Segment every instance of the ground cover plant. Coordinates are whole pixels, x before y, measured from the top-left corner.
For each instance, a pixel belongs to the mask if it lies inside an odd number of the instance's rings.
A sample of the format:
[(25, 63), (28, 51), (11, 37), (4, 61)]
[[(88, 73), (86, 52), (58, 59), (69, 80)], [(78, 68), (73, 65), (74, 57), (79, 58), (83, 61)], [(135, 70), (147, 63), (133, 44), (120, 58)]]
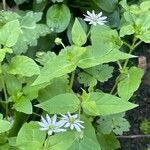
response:
[[(150, 1), (146, 0), (139, 1), (113, 0), (89, 0), (85, 1), (75, 0), (35, 0), (31, 1), (27, 0), (21, 0), (7, 1), (3, 0), (1, 4), (0, 19), (0, 88), (1, 92), (0, 99), (0, 150), (85, 150), (112, 150), (119, 149), (120, 145), (116, 136), (121, 135), (130, 129), (130, 125), (125, 116), (126, 112), (138, 107), (132, 99), (134, 92), (139, 88), (145, 69), (140, 62), (141, 58), (133, 53), (141, 43), (150, 43)], [(104, 88), (109, 82), (113, 83), (110, 88)], [(139, 64), (132, 63), (139, 60)]]

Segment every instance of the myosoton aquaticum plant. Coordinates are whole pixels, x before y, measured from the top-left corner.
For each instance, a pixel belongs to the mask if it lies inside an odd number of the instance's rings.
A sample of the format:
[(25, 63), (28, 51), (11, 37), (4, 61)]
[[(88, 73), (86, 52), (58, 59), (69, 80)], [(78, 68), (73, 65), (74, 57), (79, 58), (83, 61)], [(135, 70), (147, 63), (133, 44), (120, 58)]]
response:
[[(133, 103), (132, 98), (133, 94), (139, 87), (144, 71), (131, 63), (132, 60), (137, 60), (138, 56), (134, 55), (134, 50), (142, 43), (150, 43), (150, 1), (145, 1), (138, 4), (131, 5), (127, 4), (126, 0), (108, 2), (109, 6), (105, 3), (101, 3), (97, 0), (87, 0), (86, 2), (65, 0), (35, 0), (31, 1), (25, 0), (15, 0), (13, 4), (3, 0), (2, 7), (0, 13), (0, 88), (0, 150), (114, 150), (121, 147), (115, 135), (122, 135), (124, 131), (129, 131), (130, 126), (129, 122), (125, 119), (125, 112), (139, 106)], [(112, 81), (113, 85), (104, 91), (102, 87)], [(119, 14), (116, 21), (117, 15), (114, 19), (114, 12)]]

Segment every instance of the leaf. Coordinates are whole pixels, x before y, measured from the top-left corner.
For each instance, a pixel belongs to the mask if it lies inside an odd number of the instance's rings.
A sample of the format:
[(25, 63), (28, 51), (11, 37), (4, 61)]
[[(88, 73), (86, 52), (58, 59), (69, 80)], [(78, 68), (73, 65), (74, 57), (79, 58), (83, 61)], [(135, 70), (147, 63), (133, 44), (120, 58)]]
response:
[(26, 56), (21, 55), (19, 56), (20, 55), (13, 57), (11, 60), (11, 62), (8, 68), (9, 72), (10, 73), (16, 75), (16, 74), (28, 77), (30, 77), (34, 75), (38, 75), (40, 72), (39, 66), (34, 62), (34, 60)]
[(12, 53), (12, 49), (10, 48), (2, 48), (4, 49), (0, 49), (0, 62), (2, 62), (4, 60), (6, 53)]
[(75, 141), (74, 141), (73, 145), (67, 150), (77, 150), (75, 149), (82, 150), (101, 150), (101, 148), (98, 142), (95, 132), (95, 130), (90, 121), (90, 120), (84, 117), (81, 117), (81, 118), (84, 122), (84, 127), (85, 127), (82, 134), (80, 134), (80, 137)]
[(144, 1), (140, 4), (140, 8), (144, 11), (148, 11), (150, 8), (150, 1), (146, 0), (148, 1)]
[(72, 30), (71, 35), (72, 33), (72, 39), (73, 43), (79, 46), (81, 46), (85, 44), (87, 40), (87, 37), (85, 32), (82, 26), (77, 18), (76, 17), (74, 24), (72, 28)]
[(15, 102), (15, 105), (14, 103), (13, 108), (20, 112), (22, 112), (26, 114), (32, 114), (32, 102), (31, 104), (30, 100), (28, 100), (25, 96), (21, 96), (23, 97), (19, 98), (17, 102)]
[[(93, 26), (91, 29), (91, 38), (92, 44), (93, 46), (98, 45), (99, 45), (99, 49), (101, 45), (103, 48), (104, 46), (107, 47), (108, 51), (107, 49), (107, 52), (115, 48), (115, 49), (119, 49), (122, 45), (122, 42), (119, 36), (118, 37), (118, 33), (117, 30), (113, 30), (109, 27), (105, 25), (101, 26)], [(99, 51), (101, 50), (100, 48)]]
[(135, 33), (134, 27), (133, 26), (129, 24), (130, 25), (123, 26), (121, 27), (120, 32), (120, 37), (124, 37), (126, 35), (130, 35)]
[(90, 150), (101, 150), (100, 147), (100, 146), (96, 138), (95, 131), (92, 125), (88, 119), (86, 118), (85, 118), (81, 120), (84, 120), (85, 125), (85, 129), (83, 130), (83, 134), (81, 131), (81, 133), (70, 131), (68, 131), (64, 133), (57, 134), (48, 138), (45, 144), (45, 149), (50, 150), (48, 149), (57, 150)]
[(29, 84), (25, 84), (27, 85), (23, 87), (22, 92), (23, 90), (23, 96), (24, 94), (26, 98), (31, 101), (37, 98), (38, 98), (39, 91), (43, 89), (45, 89), (45, 86), (46, 88), (49, 84), (46, 83), (38, 85), (32, 86), (31, 83), (27, 83)]
[(69, 150), (68, 149), (76, 139), (77, 137), (76, 138), (76, 133), (74, 132), (68, 131), (64, 133), (60, 133), (50, 137), (46, 140), (45, 145), (46, 146), (44, 146), (46, 150), (52, 149), (53, 150), (63, 150), (61, 149), (65, 150)]
[(54, 52), (52, 52), (48, 51), (47, 53), (43, 52), (37, 52), (36, 57), (37, 55), (36, 61), (40, 63), (41, 65), (45, 65), (48, 60), (53, 58), (57, 56)]
[(13, 75), (8, 75), (5, 80), (6, 82), (6, 84), (7, 90), (10, 95), (14, 95), (18, 93), (16, 92), (20, 92), (22, 88), (22, 85), (20, 81)]
[(89, 97), (87, 99), (83, 100), (84, 102), (82, 104), (83, 109), (85, 113), (89, 115), (96, 116), (102, 115), (102, 116), (118, 113), (126, 111), (134, 108), (138, 106), (137, 105), (121, 99), (119, 97), (104, 93), (92, 92), (94, 93), (89, 93)]
[(125, 79), (121, 80), (118, 84), (118, 93), (121, 98), (125, 100), (129, 100), (132, 96), (134, 92), (138, 89), (141, 82), (141, 79), (144, 73), (142, 69), (135, 67), (131, 67), (128, 71), (125, 77)]
[(85, 69), (84, 70), (84, 71), (95, 79), (101, 82), (105, 82), (106, 81), (110, 78), (112, 77), (113, 69), (115, 69), (107, 64), (102, 64), (104, 65), (99, 65), (91, 68)]
[(38, 98), (39, 99), (37, 99), (40, 103), (52, 98), (53, 97), (57, 95), (71, 92), (69, 85), (69, 83), (68, 76), (63, 76), (52, 80), (52, 83), (45, 88), (39, 91)]
[(101, 146), (102, 150), (115, 150), (119, 148), (120, 148), (120, 144), (115, 135), (114, 134), (104, 135), (100, 133), (98, 133), (97, 136), (99, 142)]
[(0, 133), (2, 133), (8, 131), (11, 127), (11, 125), (9, 121), (4, 120), (0, 119)]
[(99, 124), (98, 127), (97, 127), (100, 132), (104, 134), (109, 134), (113, 131), (116, 135), (122, 135), (124, 131), (125, 132), (129, 131), (130, 125), (128, 121), (124, 118), (123, 118), (125, 114), (123, 113), (121, 114), (117, 114), (105, 116), (100, 118), (97, 122)]
[(150, 120), (149, 119), (145, 119), (141, 121), (143, 122), (140, 123), (140, 130), (145, 134), (150, 134)]
[(27, 51), (29, 45), (30, 46), (36, 46), (37, 44), (37, 40), (40, 36), (44, 36), (49, 33), (50, 33), (50, 31), (48, 27), (44, 24), (37, 24), (39, 23), (36, 23), (40, 21), (42, 17), (42, 13), (41, 12), (37, 12), (33, 13), (34, 12), (30, 11), (26, 13), (25, 14), (25, 15), (21, 17), (20, 21), (21, 23), (21, 31), (22, 31), (17, 42), (13, 47), (13, 50), (15, 54), (19, 54), (24, 53)]
[[(77, 65), (81, 68), (88, 68), (93, 67), (97, 65), (104, 64), (102, 63), (114, 62), (122, 59), (126, 59), (135, 57), (135, 56), (127, 54), (118, 50), (114, 49), (112, 49), (112, 50), (108, 52), (106, 49), (108, 47), (101, 47), (97, 45), (98, 46), (91, 46), (87, 47), (86, 51), (83, 56), (82, 54), (81, 57), (80, 57)], [(100, 49), (101, 48), (103, 49)]]
[(75, 68), (75, 67), (74, 63), (73, 63), (67, 59), (66, 55), (60, 55), (56, 57), (52, 59), (51, 59), (48, 61), (47, 62), (41, 70), (40, 74), (37, 78), (32, 85), (36, 85), (48, 82), (50, 82), (52, 79), (60, 77), (68, 73), (72, 72)]
[(90, 75), (84, 72), (80, 73), (78, 75), (78, 80), (80, 83), (85, 85), (86, 86), (95, 86), (97, 84), (97, 80)]
[(111, 0), (113, 1), (107, 0), (93, 0), (95, 4), (96, 3), (99, 7), (100, 8), (105, 11), (110, 13), (114, 11), (114, 10), (117, 6), (118, 2), (118, 0)]
[(19, 148), (19, 149), (23, 150), (27, 150), (27, 149), (31, 150), (35, 150), (35, 146), (36, 146), (36, 150), (42, 150), (43, 144), (45, 140), (46, 136), (45, 132), (39, 130), (39, 125), (35, 122), (31, 122), (29, 123), (25, 123), (21, 128), (18, 134), (16, 141)]
[(47, 18), (46, 16), (47, 22), (47, 26), (48, 24), (49, 28), (52, 28), (55, 32), (59, 33), (64, 31), (67, 27), (69, 24), (71, 17), (70, 11), (68, 7), (64, 4), (58, 5), (60, 4), (56, 4), (52, 6), (48, 9), (47, 14)]
[(15, 45), (19, 37), (21, 31), (19, 22), (18, 20), (14, 20), (12, 21), (11, 21), (5, 24), (0, 30), (0, 44), (4, 45), (6, 47), (11, 47)]
[(43, 109), (44, 110), (51, 114), (57, 114), (61, 113), (64, 114), (68, 112), (72, 113), (78, 110), (80, 106), (80, 101), (74, 94), (68, 93), (63, 93), (65, 94), (61, 94), (57, 95), (54, 97), (48, 100), (37, 105), (36, 106)]

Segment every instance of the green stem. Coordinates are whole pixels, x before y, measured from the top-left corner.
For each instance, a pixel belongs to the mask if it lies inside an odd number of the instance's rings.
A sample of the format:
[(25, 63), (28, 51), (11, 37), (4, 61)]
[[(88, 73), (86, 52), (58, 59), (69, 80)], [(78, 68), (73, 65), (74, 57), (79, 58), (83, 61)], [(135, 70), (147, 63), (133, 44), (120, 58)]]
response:
[(3, 4), (3, 9), (5, 12), (6, 8), (6, 0), (2, 0)]
[(127, 46), (129, 49), (131, 46), (131, 45), (124, 41), (123, 44)]
[[(129, 53), (127, 54), (131, 54), (134, 50), (142, 41), (140, 41), (136, 43), (137, 39), (135, 38), (134, 37), (132, 45), (127, 44), (129, 43), (124, 42), (124, 46), (125, 45), (129, 47)], [(117, 86), (119, 81), (119, 78), (121, 74), (120, 74), (117, 79), (111, 91), (110, 90), (110, 94), (114, 94), (113, 93)], [(122, 68), (121, 69), (124, 70), (125, 70), (126, 66), (127, 67), (129, 60), (130, 59), (127, 59), (124, 64)], [(120, 63), (119, 65), (118, 63), (120, 69), (120, 66), (121, 67)]]
[(90, 28), (87, 34), (87, 38), (88, 38), (91, 32), (91, 28)]
[(113, 93), (116, 88), (118, 84), (118, 80), (117, 79), (113, 87), (110, 92), (110, 94), (114, 94)]
[(118, 60), (117, 63), (120, 69), (122, 69), (122, 68), (121, 64)]
[[(133, 43), (132, 44), (129, 48), (129, 53), (127, 54), (131, 54), (136, 47), (142, 42), (140, 40), (136, 45), (136, 41), (137, 41), (135, 37), (133, 40)], [(127, 59), (124, 64), (123, 67), (124, 70), (128, 64), (129, 60), (130, 59)]]
[(66, 49), (66, 48), (62, 41), (60, 42), (64, 49)]
[(8, 98), (5, 84), (3, 76), (1, 76), (2, 87), (4, 92), (5, 102), (6, 102), (5, 106), (5, 110), (6, 112), (5, 111), (6, 115), (6, 120), (8, 117), (9, 112), (8, 109)]
[(73, 71), (71, 75), (70, 84), (70, 88), (71, 90), (74, 82), (75, 75), (75, 71)]

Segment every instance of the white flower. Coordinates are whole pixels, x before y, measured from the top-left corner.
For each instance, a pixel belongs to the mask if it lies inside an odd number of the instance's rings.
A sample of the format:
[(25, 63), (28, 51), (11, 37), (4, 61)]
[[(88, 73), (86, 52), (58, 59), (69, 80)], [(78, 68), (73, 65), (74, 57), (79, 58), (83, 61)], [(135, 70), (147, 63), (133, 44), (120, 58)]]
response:
[(51, 119), (50, 117), (47, 113), (45, 120), (42, 116), (41, 118), (41, 122), (39, 122), (37, 123), (41, 126), (40, 130), (45, 131), (49, 132), (48, 133), (48, 135), (52, 135), (53, 133), (64, 132), (67, 130), (65, 129), (60, 128), (65, 124), (61, 124), (63, 123), (59, 121), (58, 123), (57, 120), (57, 115), (55, 114)]
[(79, 132), (81, 132), (81, 128), (83, 128), (85, 127), (81, 125), (81, 123), (85, 123), (79, 119), (77, 114), (71, 115), (68, 111), (68, 115), (62, 115), (61, 113), (62, 117), (61, 119), (62, 125), (63, 123), (65, 128), (71, 127), (70, 128), (72, 131), (74, 128)]
[(100, 14), (95, 14), (94, 9), (91, 14), (88, 10), (87, 13), (89, 15), (85, 15), (84, 14), (85, 18), (84, 20), (88, 22), (90, 23), (88, 24), (93, 24), (95, 27), (97, 24), (104, 25), (107, 21), (106, 22), (107, 17), (106, 16), (102, 16), (102, 12), (98, 13)]
[(53, 3), (58, 2), (63, 2), (63, 0), (52, 0)]

